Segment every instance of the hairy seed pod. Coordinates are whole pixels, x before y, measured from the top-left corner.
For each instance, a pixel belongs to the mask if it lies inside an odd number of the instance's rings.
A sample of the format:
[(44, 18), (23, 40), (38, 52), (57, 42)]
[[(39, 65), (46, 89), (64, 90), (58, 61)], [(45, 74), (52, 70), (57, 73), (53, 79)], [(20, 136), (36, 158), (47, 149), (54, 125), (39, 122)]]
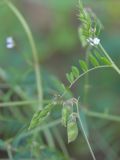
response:
[(78, 134), (78, 128), (76, 120), (76, 117), (74, 115), (70, 115), (69, 118), (69, 120), (67, 124), (67, 131), (68, 139), (68, 143), (72, 142), (73, 141), (77, 138)]
[(62, 122), (63, 126), (67, 127), (67, 123), (69, 115), (72, 113), (73, 109), (69, 106), (63, 106), (62, 113)]

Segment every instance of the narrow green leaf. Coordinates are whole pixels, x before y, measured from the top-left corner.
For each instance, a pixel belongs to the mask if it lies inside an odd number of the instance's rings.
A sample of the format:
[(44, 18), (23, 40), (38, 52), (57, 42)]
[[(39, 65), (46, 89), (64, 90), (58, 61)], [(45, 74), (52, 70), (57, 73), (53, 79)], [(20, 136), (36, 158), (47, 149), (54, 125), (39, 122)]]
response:
[(63, 92), (66, 91), (66, 88), (64, 84), (62, 82), (61, 86), (61, 90), (62, 88)]
[(101, 56), (102, 57), (99, 52), (95, 51), (94, 50), (94, 54), (98, 60), (101, 60)]
[(100, 55), (100, 52), (99, 54), (96, 50), (94, 54), (95, 54), (95, 55), (99, 60), (101, 62), (104, 64), (109, 65), (111, 65), (111, 62), (105, 57)]
[(42, 109), (44, 110), (40, 110), (38, 111), (34, 114), (32, 119), (30, 123), (29, 129), (31, 129), (39, 125), (49, 114), (53, 107), (53, 104), (48, 104), (47, 106)]
[(67, 80), (71, 83), (70, 75), (67, 73), (66, 76)]
[(90, 55), (89, 59), (90, 57), (90, 63), (91, 61), (92, 65), (96, 67), (97, 66), (99, 66), (99, 63), (96, 58), (92, 55)]
[(79, 61), (81, 68), (84, 72), (88, 70), (88, 67), (85, 61), (81, 60)]
[(70, 74), (71, 84), (74, 80), (74, 77), (72, 71)]
[(74, 77), (72, 73), (72, 71), (69, 75), (67, 72), (66, 76), (68, 81), (71, 83), (74, 81)]
[(83, 47), (85, 47), (87, 44), (86, 38), (83, 34), (83, 30), (80, 26), (79, 28), (78, 33), (79, 34), (79, 38), (81, 42)]
[(77, 67), (73, 66), (72, 67), (72, 72), (74, 77), (77, 78), (79, 75), (79, 71)]
[(73, 141), (77, 138), (78, 134), (78, 128), (76, 120), (76, 117), (73, 117), (73, 115), (70, 115), (69, 118), (67, 125), (67, 131), (68, 139), (68, 143), (72, 142)]
[(101, 57), (101, 61), (102, 63), (107, 65), (111, 65), (111, 62), (105, 57)]

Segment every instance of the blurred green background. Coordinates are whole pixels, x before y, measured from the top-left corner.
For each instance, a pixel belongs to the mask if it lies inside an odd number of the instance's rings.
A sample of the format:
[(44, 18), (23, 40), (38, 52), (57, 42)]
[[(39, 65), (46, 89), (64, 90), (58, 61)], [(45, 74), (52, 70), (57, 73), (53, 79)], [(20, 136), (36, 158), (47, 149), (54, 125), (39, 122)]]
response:
[[(14, 0), (13, 2), (19, 9), (27, 21), (33, 33), (38, 51), (39, 62), (42, 69), (42, 73), (43, 89), (45, 98), (50, 99), (57, 92), (61, 92), (60, 85), (60, 81), (67, 83), (65, 76), (66, 73), (70, 71), (70, 66), (78, 64), (78, 59), (85, 57), (85, 49), (82, 48), (79, 39), (78, 32), (78, 28), (80, 24), (78, 17), (78, 4), (77, 0), (28, 0), (19, 0), (21, 1)], [(24, 99), (32, 99), (36, 98), (36, 85), (33, 65), (29, 65), (32, 60), (32, 53), (24, 30), (18, 20), (6, 5), (1, 0), (0, 5), (0, 67), (2, 68), (0, 71), (0, 103), (4, 102), (15, 101)], [(18, 141), (17, 136), (24, 134), (24, 129), (29, 122), (37, 105), (31, 107), (27, 106), (18, 107), (0, 108), (0, 159), (10, 157), (12, 151), (13, 159), (30, 159), (32, 154), (39, 159), (50, 160), (61, 160), (65, 159), (63, 154), (55, 137), (54, 129), (51, 129), (53, 138), (57, 147), (49, 148), (46, 143), (43, 133), (36, 133), (36, 136), (31, 136)], [(90, 73), (90, 80), (89, 84), (90, 86), (88, 102), (90, 109), (99, 112), (110, 112), (111, 114), (119, 116), (120, 112), (120, 78), (116, 73), (116, 72), (110, 69), (104, 69)], [(84, 0), (84, 4), (88, 7), (92, 8), (93, 10), (103, 23), (104, 29), (100, 37), (101, 42), (110, 55), (118, 65), (120, 68), (120, 23), (119, 19), (120, 15), (120, 0), (103, 0), (99, 1), (95, 0)], [(88, 117), (84, 117), (89, 137), (97, 158), (97, 160), (105, 159), (106, 160), (120, 160), (120, 134), (119, 123), (105, 120), (106, 119), (99, 119)], [(77, 160), (82, 159), (89, 160), (93, 159), (91, 157), (85, 141), (81, 133), (79, 135), (78, 139), (73, 143), (67, 146), (66, 130), (60, 126), (56, 128), (66, 145), (71, 158)], [(84, 82), (84, 78), (76, 84), (76, 85), (73, 91), (75, 97), (81, 96), (81, 103), (83, 102), (84, 94), (83, 95)], [(15, 47), (11, 49), (6, 48), (6, 37), (12, 36), (15, 42)], [(20, 151), (21, 152), (13, 150), (9, 153), (9, 145), (6, 150), (6, 143)], [(33, 139), (36, 141), (35, 151), (31, 150)], [(55, 113), (56, 117), (60, 117), (60, 111), (59, 107)], [(16, 91), (16, 87), (20, 88)]]

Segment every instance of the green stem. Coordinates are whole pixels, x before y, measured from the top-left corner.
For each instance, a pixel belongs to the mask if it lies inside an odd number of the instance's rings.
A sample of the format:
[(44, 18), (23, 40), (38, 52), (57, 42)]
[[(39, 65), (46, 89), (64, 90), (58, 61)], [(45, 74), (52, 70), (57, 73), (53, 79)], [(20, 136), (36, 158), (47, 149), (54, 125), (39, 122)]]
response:
[[(8, 102), (0, 103), (0, 107), (9, 107), (20, 106), (34, 104), (39, 104), (38, 100), (29, 100), (27, 101), (20, 101), (12, 102)], [(45, 104), (47, 104), (52, 101), (49, 100), (44, 100), (43, 103)]]
[(85, 130), (80, 116), (79, 107), (78, 102), (76, 106), (77, 108), (77, 113), (79, 122), (81, 126), (81, 128), (83, 132), (83, 134), (89, 149), (92, 156), (93, 160), (96, 160), (94, 153), (89, 141)]
[[(39, 58), (38, 56), (36, 47), (35, 42), (33, 38), (32, 33), (26, 21), (22, 15), (19, 11), (14, 5), (13, 3), (8, 0), (5, 0), (5, 1), (7, 5), (15, 15), (18, 19), (22, 25), (25, 31), (27, 36), (32, 50), (33, 58), (35, 64), (34, 65), (36, 77), (37, 88), (38, 94), (38, 98), (39, 104), (42, 110), (43, 106), (42, 107), (43, 103), (42, 105), (43, 96), (42, 87), (41, 78), (39, 64)], [(50, 147), (51, 145), (51, 139), (53, 144), (54, 143), (52, 138), (52, 134), (50, 137), (50, 133), (51, 134), (49, 130), (47, 130), (49, 129), (45, 130), (45, 132), (44, 132), (49, 145)]]
[(97, 66), (86, 71), (80, 75), (73, 81), (69, 87), (69, 89), (82, 77), (92, 71), (97, 69), (106, 68), (110, 68), (112, 66), (108, 65), (105, 65), (101, 66)]
[(38, 92), (38, 96), (39, 102), (41, 105), (42, 108), (42, 101), (43, 97), (42, 90), (41, 77), (40, 73), (39, 62), (38, 58), (37, 51), (34, 39), (33, 38), (32, 33), (26, 21), (22, 15), (14, 5), (8, 0), (5, 1), (7, 5), (12, 11), (18, 19), (22, 25), (25, 31), (29, 41), (31, 48), (33, 56), (33, 59), (35, 64), (34, 64), (36, 76), (37, 88)]
[(98, 47), (100, 48), (100, 49), (105, 55), (111, 63), (113, 68), (115, 69), (118, 74), (120, 74), (120, 70), (114, 62), (106, 51), (100, 43)]
[(9, 107), (12, 106), (10, 107), (17, 106), (21, 106), (25, 105), (38, 103), (38, 101), (19, 101), (15, 102), (10, 102), (0, 103), (0, 107)]
[[(81, 78), (90, 72), (95, 70), (98, 69), (105, 68), (109, 68), (113, 66), (110, 65), (105, 65), (101, 66), (97, 66), (88, 70), (81, 74), (70, 84), (68, 88), (71, 89), (74, 84)], [(66, 90), (61, 96), (61, 99), (67, 92)]]
[(44, 133), (46, 137), (49, 147), (54, 148), (55, 148), (55, 144), (53, 138), (53, 136), (48, 128), (45, 128)]
[(89, 116), (92, 117), (103, 119), (109, 120), (117, 122), (120, 122), (120, 117), (118, 116), (108, 114), (104, 113), (100, 113), (92, 111), (90, 111), (87, 109), (83, 109), (84, 113)]
[(13, 160), (12, 152), (10, 146), (8, 146), (7, 149), (9, 160)]

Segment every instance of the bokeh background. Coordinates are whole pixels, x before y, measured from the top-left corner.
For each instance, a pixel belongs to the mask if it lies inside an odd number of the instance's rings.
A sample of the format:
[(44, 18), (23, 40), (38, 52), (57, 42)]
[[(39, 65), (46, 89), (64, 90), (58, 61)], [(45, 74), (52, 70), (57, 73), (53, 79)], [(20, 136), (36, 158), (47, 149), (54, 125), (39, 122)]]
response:
[[(27, 21), (33, 33), (38, 51), (39, 63), (41, 64), (43, 85), (45, 98), (51, 98), (55, 93), (60, 91), (60, 81), (67, 83), (65, 76), (66, 73), (69, 72), (72, 65), (78, 65), (78, 59), (85, 57), (85, 49), (83, 49), (79, 41), (78, 28), (80, 24), (78, 17), (78, 4), (77, 0), (19, 0), (21, 1), (14, 0), (13, 2), (19, 9)], [(34, 71), (33, 66), (28, 64), (32, 61), (31, 47), (30, 47), (25, 33), (21, 25), (17, 19), (7, 6), (1, 1), (0, 4), (0, 65), (1, 68), (0, 73), (0, 102), (5, 102), (21, 100), (24, 97), (28, 97), (33, 100), (36, 96), (36, 88)], [(24, 128), (29, 122), (34, 112), (35, 111), (28, 106), (16, 107), (12, 107), (6, 108), (0, 108), (0, 158), (10, 158), (9, 149), (4, 146), (6, 143), (21, 151), (20, 152), (12, 151), (14, 159), (26, 158), (30, 160), (32, 141), (33, 136), (29, 141), (25, 139), (18, 142), (16, 136), (24, 133)], [(88, 102), (90, 109), (100, 113), (107, 112), (113, 115), (120, 115), (120, 78), (114, 70), (108, 69), (101, 70), (90, 73), (89, 82), (90, 87), (88, 99)], [(84, 4), (92, 9), (100, 19), (104, 25), (104, 29), (100, 36), (101, 42), (110, 55), (120, 68), (120, 19), (119, 21), (120, 13), (120, 0), (84, 0)], [(106, 160), (120, 160), (120, 133), (119, 122), (109, 121), (108, 120), (90, 117), (83, 117), (90, 139), (91, 144), (93, 147), (97, 160), (105, 159)], [(67, 147), (70, 157), (76, 160), (83, 159), (88, 160), (92, 159), (85, 141), (81, 132), (78, 138), (74, 143), (67, 145), (66, 129), (60, 126), (57, 130), (60, 134)], [(46, 147), (45, 149), (41, 149), (39, 159), (61, 160), (65, 159), (56, 139), (53, 130), (51, 129), (57, 148), (52, 148)], [(74, 89), (74, 96), (76, 97), (80, 96), (82, 103), (84, 96), (83, 92), (84, 84), (84, 79), (81, 79), (81, 81), (77, 83)], [(15, 47), (11, 49), (6, 48), (6, 37), (13, 36), (15, 43)], [(38, 143), (34, 155), (39, 154), (39, 150), (37, 149), (43, 146), (42, 138), (38, 138), (39, 136), (45, 138), (39, 134), (35, 138)], [(15, 91), (16, 86), (20, 87), (17, 93)], [(60, 109), (54, 114), (59, 115)]]

